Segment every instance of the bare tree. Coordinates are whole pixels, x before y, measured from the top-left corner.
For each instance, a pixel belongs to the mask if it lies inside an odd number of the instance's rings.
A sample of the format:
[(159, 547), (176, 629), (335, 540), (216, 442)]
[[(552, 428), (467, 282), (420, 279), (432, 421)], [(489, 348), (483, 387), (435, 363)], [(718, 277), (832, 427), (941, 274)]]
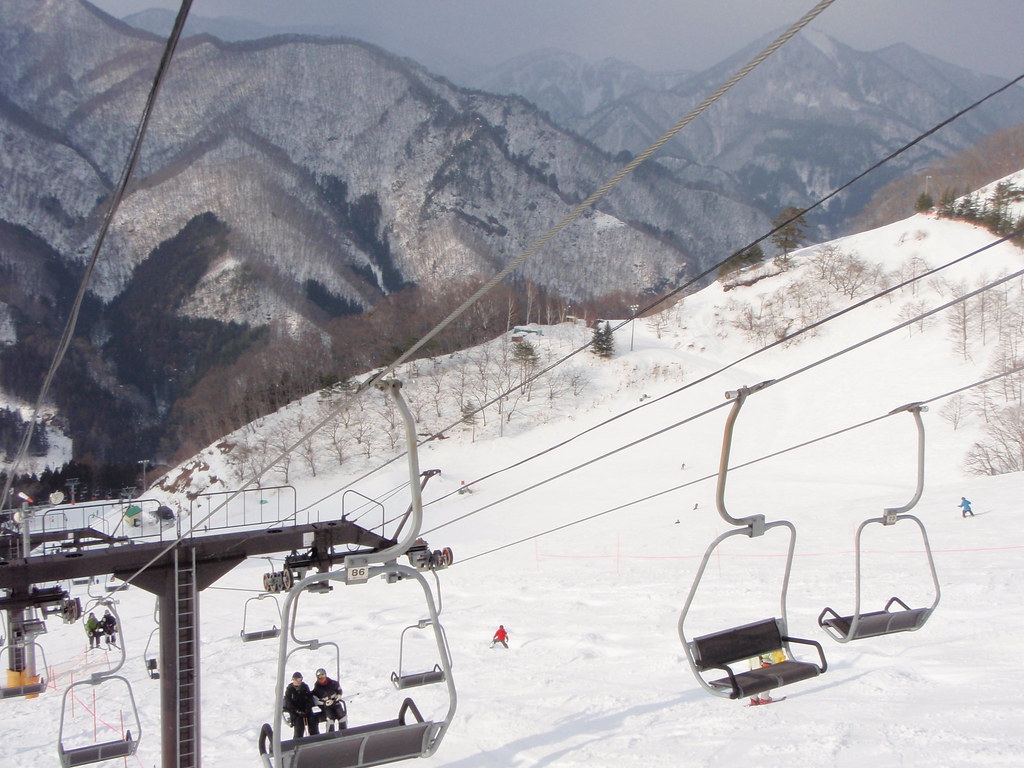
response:
[(953, 426), (955, 432), (964, 417), (967, 408), (964, 397), (959, 393), (950, 398), (943, 406), (940, 412), (940, 416), (946, 421)]
[(926, 326), (927, 318), (919, 317), (925, 310), (925, 306), (923, 302), (919, 301), (912, 301), (904, 305), (898, 314), (898, 319), (904, 322), (919, 318), (916, 322), (913, 322), (907, 325), (908, 333), (912, 338), (915, 326), (919, 332), (923, 332)]
[[(947, 315), (948, 334), (954, 346), (956, 353), (965, 361), (970, 361), (970, 332), (973, 318), (969, 301), (960, 301), (949, 308)], [(962, 284), (950, 286), (957, 296), (962, 296), (966, 287)]]
[(667, 312), (657, 312), (645, 318), (645, 323), (649, 329), (655, 333), (657, 339), (661, 339), (663, 334), (671, 324), (671, 320)]
[(968, 454), (965, 462), (967, 470), (975, 474), (994, 475), (1024, 471), (1024, 406), (1016, 405), (1001, 409), (991, 418), (986, 427), (986, 438), (974, 444)]

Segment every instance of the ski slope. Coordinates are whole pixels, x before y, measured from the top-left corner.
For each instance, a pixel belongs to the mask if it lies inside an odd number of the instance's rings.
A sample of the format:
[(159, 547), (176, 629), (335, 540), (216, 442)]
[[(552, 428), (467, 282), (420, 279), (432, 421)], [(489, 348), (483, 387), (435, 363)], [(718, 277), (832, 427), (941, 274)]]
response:
[[(926, 414), (925, 490), (913, 512), (926, 524), (941, 588), (941, 602), (921, 631), (838, 644), (815, 625), (824, 606), (850, 612), (854, 597), (854, 532), (860, 521), (907, 502), (915, 490), (917, 432), (909, 414), (878, 418), (907, 403), (932, 399), (983, 379), (995, 349), (972, 338), (970, 360), (954, 353), (943, 314), (820, 362), (903, 321), (907, 306), (930, 308), (948, 300), (957, 281), (974, 286), (1024, 267), (1022, 251), (1005, 244), (983, 252), (942, 277), (853, 311), (796, 345), (775, 347), (689, 388), (676, 391), (755, 349), (730, 322), (729, 300), (750, 306), (802, 275), (811, 249), (795, 255), (796, 269), (726, 293), (719, 283), (686, 299), (659, 333), (642, 319), (617, 330), (615, 360), (577, 354), (572, 364), (588, 368), (591, 383), (582, 395), (552, 413), (539, 403), (502, 427), (457, 428), (420, 449), (420, 468), (442, 471), (425, 487), (425, 537), (433, 548), (452, 547), (456, 563), (442, 574), (443, 620), (453, 659), (459, 709), (431, 765), (440, 768), (731, 766), (1017, 766), (1024, 763), (1024, 673), (1014, 662), (1021, 635), (1019, 584), (1024, 580), (1024, 541), (1019, 524), (1024, 475), (967, 475), (962, 460), (984, 425), (969, 414), (954, 428), (936, 400)], [(798, 531), (788, 598), (790, 632), (823, 643), (830, 669), (814, 680), (787, 686), (785, 703), (753, 708), (707, 694), (693, 679), (677, 633), (678, 617), (708, 542), (729, 527), (715, 511), (715, 477), (727, 407), (724, 391), (773, 379), (785, 381), (749, 396), (737, 419), (726, 500), (730, 513), (791, 520)], [(201, 595), (203, 764), (225, 768), (256, 766), (259, 725), (273, 718), (277, 644), (240, 641), (244, 601), (259, 593), (268, 562), (260, 559), (236, 568)], [(416, 594), (378, 581), (301, 598), (298, 633), (339, 643), (341, 676), (352, 726), (394, 717), (402, 697), (388, 679), (398, 662), (400, 632), (426, 613)], [(83, 628), (51, 621), (42, 638), (54, 688), (36, 699), (2, 701), (3, 765), (17, 768), (55, 765), (62, 690), (108, 662), (105, 651), (87, 652)], [(693, 607), (693, 620), (711, 630), (778, 613), (784, 550), (772, 536), (751, 540), (734, 537), (708, 565)], [(836, 243), (893, 273), (916, 258), (936, 266), (992, 242), (993, 235), (967, 224), (916, 217)], [(877, 610), (893, 594), (913, 605), (930, 602), (932, 586), (917, 529), (900, 525), (865, 533), (864, 610)], [(127, 766), (156, 766), (160, 763), (158, 683), (147, 678), (142, 653), (154, 626), (153, 597), (133, 587), (117, 596), (128, 655), (125, 671), (139, 703), (143, 743)], [(340, 471), (292, 477), (300, 509), (311, 505), (323, 519), (341, 516), (340, 489), (371, 465), (354, 460)], [(65, 729), (81, 738), (115, 732), (121, 715), (116, 696), (102, 692), (96, 722), (80, 704)], [(405, 462), (398, 461), (355, 486), (366, 496), (380, 496), (407, 480)], [(586, 340), (589, 330), (563, 323), (530, 340), (557, 351)], [(445, 711), (444, 692), (417, 688), (410, 693), (427, 716)], [(294, 662), (304, 675), (335, 663), (327, 651)], [(272, 601), (260, 601), (246, 620), (274, 624)], [(410, 643), (410, 663), (430, 664), (429, 643)], [(232, 476), (211, 448), (206, 478)], [(510, 631), (510, 649), (488, 647), (499, 622)], [(1021, 279), (1002, 287), (1015, 311), (1021, 310)], [(957, 506), (962, 495), (972, 500), (976, 517), (964, 520)], [(487, 476), (468, 494), (454, 494), (460, 483)], [(390, 499), (388, 512), (405, 510), (407, 494)], [(550, 452), (541, 452), (593, 427), (593, 431)], [(872, 422), (822, 441), (820, 436)]]

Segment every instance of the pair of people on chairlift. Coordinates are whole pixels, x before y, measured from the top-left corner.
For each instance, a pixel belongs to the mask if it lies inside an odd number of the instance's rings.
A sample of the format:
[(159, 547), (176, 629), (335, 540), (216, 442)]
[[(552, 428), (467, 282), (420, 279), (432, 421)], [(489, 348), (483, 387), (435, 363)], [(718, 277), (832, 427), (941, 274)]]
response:
[(117, 621), (108, 609), (102, 618), (98, 620), (94, 612), (90, 612), (85, 622), (85, 630), (89, 640), (89, 650), (100, 648), (100, 640), (104, 638), (108, 649), (112, 646), (117, 648)]
[[(303, 737), (307, 731), (309, 735), (319, 734), (319, 724), (322, 718), (328, 722), (328, 732), (334, 731), (336, 726), (340, 729), (345, 729), (347, 722), (347, 713), (342, 697), (342, 690), (338, 682), (328, 677), (324, 668), (316, 669), (316, 681), (312, 689), (304, 682), (301, 672), (294, 672), (290, 684), (285, 689), (283, 708), (286, 714), (286, 718), (293, 729), (293, 738), (298, 739)], [(314, 707), (319, 707), (319, 712), (314, 712)]]

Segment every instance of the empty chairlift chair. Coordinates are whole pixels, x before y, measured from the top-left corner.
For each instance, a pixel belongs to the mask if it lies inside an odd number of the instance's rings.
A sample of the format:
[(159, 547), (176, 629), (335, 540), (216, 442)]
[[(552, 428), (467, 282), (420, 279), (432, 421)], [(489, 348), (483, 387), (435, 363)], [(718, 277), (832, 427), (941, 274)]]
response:
[(32, 668), (46, 670), (47, 666), (42, 646), (33, 641), (14, 643), (0, 647), (0, 658), (5, 658), (11, 655), (19, 656), (23, 662), (38, 653), (42, 661), (41, 665), (28, 664), (25, 671), (16, 676), (21, 678), (16, 681), (10, 670), (3, 679), (6, 684), (0, 686), (0, 699), (28, 697), (36, 696), (46, 691), (48, 683), (45, 675), (31, 673)]
[(159, 631), (159, 626), (151, 632), (145, 648), (143, 656), (148, 677), (155, 680), (160, 678), (158, 659), (154, 653), (151, 654), (150, 649), (153, 641)]
[[(907, 411), (914, 417), (918, 436), (917, 487), (913, 498), (902, 507), (885, 509), (883, 516), (866, 520), (858, 526), (855, 536), (855, 596), (853, 613), (842, 615), (830, 607), (826, 607), (818, 616), (819, 627), (840, 643), (920, 629), (932, 614), (940, 599), (940, 587), (926, 530), (920, 519), (908, 513), (917, 503), (923, 493), (924, 463), (924, 429), (920, 413), (927, 408), (915, 403), (896, 409), (892, 413)], [(891, 596), (881, 610), (862, 612), (862, 533), (867, 526), (875, 524), (890, 527), (904, 521), (914, 522), (920, 531), (933, 590), (933, 600), (928, 606), (912, 608), (898, 596)]]
[(445, 672), (439, 663), (435, 663), (432, 669), (426, 671), (410, 672), (403, 668), (406, 635), (409, 630), (416, 629), (422, 630), (432, 626), (431, 619), (422, 619), (415, 624), (408, 626), (403, 630), (400, 640), (400, 649), (398, 671), (392, 672), (391, 679), (396, 688), (400, 690), (424, 685), (440, 683), (445, 681)]
[[(699, 684), (711, 694), (730, 699), (754, 697), (763, 692), (816, 677), (828, 669), (821, 644), (813, 640), (797, 638), (789, 634), (786, 604), (789, 579), (794, 554), (796, 530), (791, 522), (783, 520), (766, 522), (763, 514), (738, 519), (729, 514), (725, 506), (724, 495), (734, 422), (747, 395), (765, 386), (768, 382), (726, 394), (735, 401), (726, 422), (718, 480), (716, 502), (719, 513), (725, 521), (736, 527), (715, 538), (706, 550), (678, 621), (678, 632), (691, 670)], [(788, 544), (782, 580), (779, 615), (693, 637), (688, 633), (687, 620), (701, 581), (712, 555), (725, 540), (735, 536), (760, 537), (773, 530), (788, 533)], [(786, 660), (769, 666), (751, 669), (746, 668), (746, 660), (780, 650), (785, 652)], [(808, 645), (817, 651), (817, 659), (813, 661), (797, 660), (790, 644)]]
[(255, 597), (249, 598), (246, 602), (243, 611), (243, 624), (240, 635), (243, 642), (249, 642), (277, 638), (280, 634), (280, 629), (277, 623), (268, 628), (256, 629), (251, 628), (247, 623), (249, 608), (253, 601), (261, 601), (267, 598), (271, 599), (275, 605), (277, 618), (280, 623), (280, 605), (277, 599), (274, 595), (264, 593)]

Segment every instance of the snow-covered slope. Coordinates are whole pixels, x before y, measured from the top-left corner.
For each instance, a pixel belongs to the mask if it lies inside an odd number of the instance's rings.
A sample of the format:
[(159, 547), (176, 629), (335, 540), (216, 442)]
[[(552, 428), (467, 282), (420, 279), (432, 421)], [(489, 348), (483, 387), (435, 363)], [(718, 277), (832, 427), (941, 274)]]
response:
[[(964, 471), (965, 454), (984, 436), (984, 418), (970, 404), (995, 406), (1003, 388), (967, 389), (955, 414), (948, 397), (928, 403), (924, 494), (914, 511), (926, 525), (942, 589), (939, 607), (921, 631), (839, 645), (814, 625), (822, 608), (853, 609), (853, 533), (859, 521), (909, 501), (915, 489), (916, 433), (910, 415), (883, 416), (908, 402), (929, 401), (983, 379), (1001, 357), (993, 306), (1003, 298), (1005, 327), (1020, 326), (1021, 278), (986, 292), (990, 315), (975, 307), (967, 344), (959, 343), (952, 310), (918, 321), (849, 352), (841, 351), (1024, 266), (1022, 251), (1004, 243), (856, 310), (796, 342), (745, 359), (700, 383), (687, 386), (753, 352), (762, 322), (736, 327), (759, 313), (770, 333), (791, 318), (792, 331), (830, 305), (831, 311), (983, 247), (995, 236), (963, 223), (918, 217), (793, 255), (792, 269), (743, 287), (712, 286), (658, 317), (619, 327), (612, 361), (581, 353), (557, 368), (562, 385), (536, 384), (529, 401), (506, 402), (500, 427), (496, 406), (474, 424), (459, 423), (458, 403), (448, 397), (465, 378), (484, 348), (400, 372), (423, 433), (446, 432), (420, 449), (420, 467), (442, 470), (426, 487), (425, 535), (432, 548), (453, 547), (456, 563), (442, 575), (443, 613), (459, 695), (457, 717), (431, 765), (464, 768), (531, 766), (914, 765), (1018, 766), (1024, 758), (1022, 682), (1024, 675), (1011, 660), (1019, 644), (1018, 585), (1024, 576), (1019, 518), (1024, 474), (979, 477)], [(731, 514), (790, 519), (798, 531), (788, 606), (791, 633), (822, 641), (830, 666), (825, 676), (788, 687), (784, 704), (751, 709), (700, 690), (686, 663), (675, 625), (706, 546), (729, 526), (714, 512), (715, 481), (726, 409), (723, 391), (771, 379), (779, 383), (749, 397), (737, 419), (726, 500)], [(272, 717), (276, 645), (239, 641), (245, 599), (259, 593), (267, 562), (245, 562), (202, 594), (204, 763), (226, 768), (256, 765), (258, 726)], [(352, 725), (393, 717), (403, 696), (387, 679), (398, 663), (400, 632), (424, 612), (380, 581), (303, 598), (299, 635), (337, 641)], [(778, 613), (781, 549), (770, 536), (727, 545), (709, 566), (694, 605), (695, 619), (711, 628), (738, 615), (762, 617)], [(5, 766), (35, 766), (53, 763), (61, 690), (101, 661), (87, 658), (82, 628), (51, 623), (44, 642), (56, 689), (34, 700), (5, 702)], [(287, 469), (301, 508), (327, 519), (343, 512), (342, 488), (398, 452), (375, 398), (363, 398), (361, 443), (346, 443), (340, 468), (326, 441), (315, 445), (313, 465), (295, 456)], [(168, 499), (187, 511), (186, 492), (234, 488), (246, 474), (236, 451), (300, 435), (315, 419), (323, 398), (311, 397), (222, 442), (165, 480), (180, 491)], [(895, 594), (915, 606), (932, 599), (921, 537), (901, 525), (871, 532), (864, 547), (865, 610)], [(143, 711), (143, 741), (133, 765), (149, 767), (159, 761), (158, 686), (145, 675), (141, 654), (153, 627), (153, 598), (132, 588), (119, 597), (130, 656), (128, 671)], [(559, 358), (590, 337), (590, 329), (567, 323), (526, 334), (542, 359)], [(859, 258), (871, 279), (852, 299), (824, 288), (820, 276), (830, 264), (856, 264)], [(352, 486), (369, 497), (384, 497), (408, 478), (398, 460)], [(443, 696), (420, 688), (412, 696), (427, 716), (443, 713)], [(499, 622), (512, 634), (510, 650), (487, 647)], [(305, 674), (334, 662), (322, 655), (294, 661)], [(963, 520), (957, 508), (961, 495), (973, 500), (976, 518)], [(280, 466), (261, 478), (264, 490), (285, 480)], [(509, 338), (488, 345), (495, 371)], [(404, 490), (386, 501), (388, 513), (406, 509)], [(92, 730), (93, 720), (79, 709), (71, 728)], [(790, 451), (795, 446), (865, 422), (862, 426)], [(472, 494), (454, 494), (461, 482), (478, 480)], [(98, 728), (119, 721), (107, 708)]]

